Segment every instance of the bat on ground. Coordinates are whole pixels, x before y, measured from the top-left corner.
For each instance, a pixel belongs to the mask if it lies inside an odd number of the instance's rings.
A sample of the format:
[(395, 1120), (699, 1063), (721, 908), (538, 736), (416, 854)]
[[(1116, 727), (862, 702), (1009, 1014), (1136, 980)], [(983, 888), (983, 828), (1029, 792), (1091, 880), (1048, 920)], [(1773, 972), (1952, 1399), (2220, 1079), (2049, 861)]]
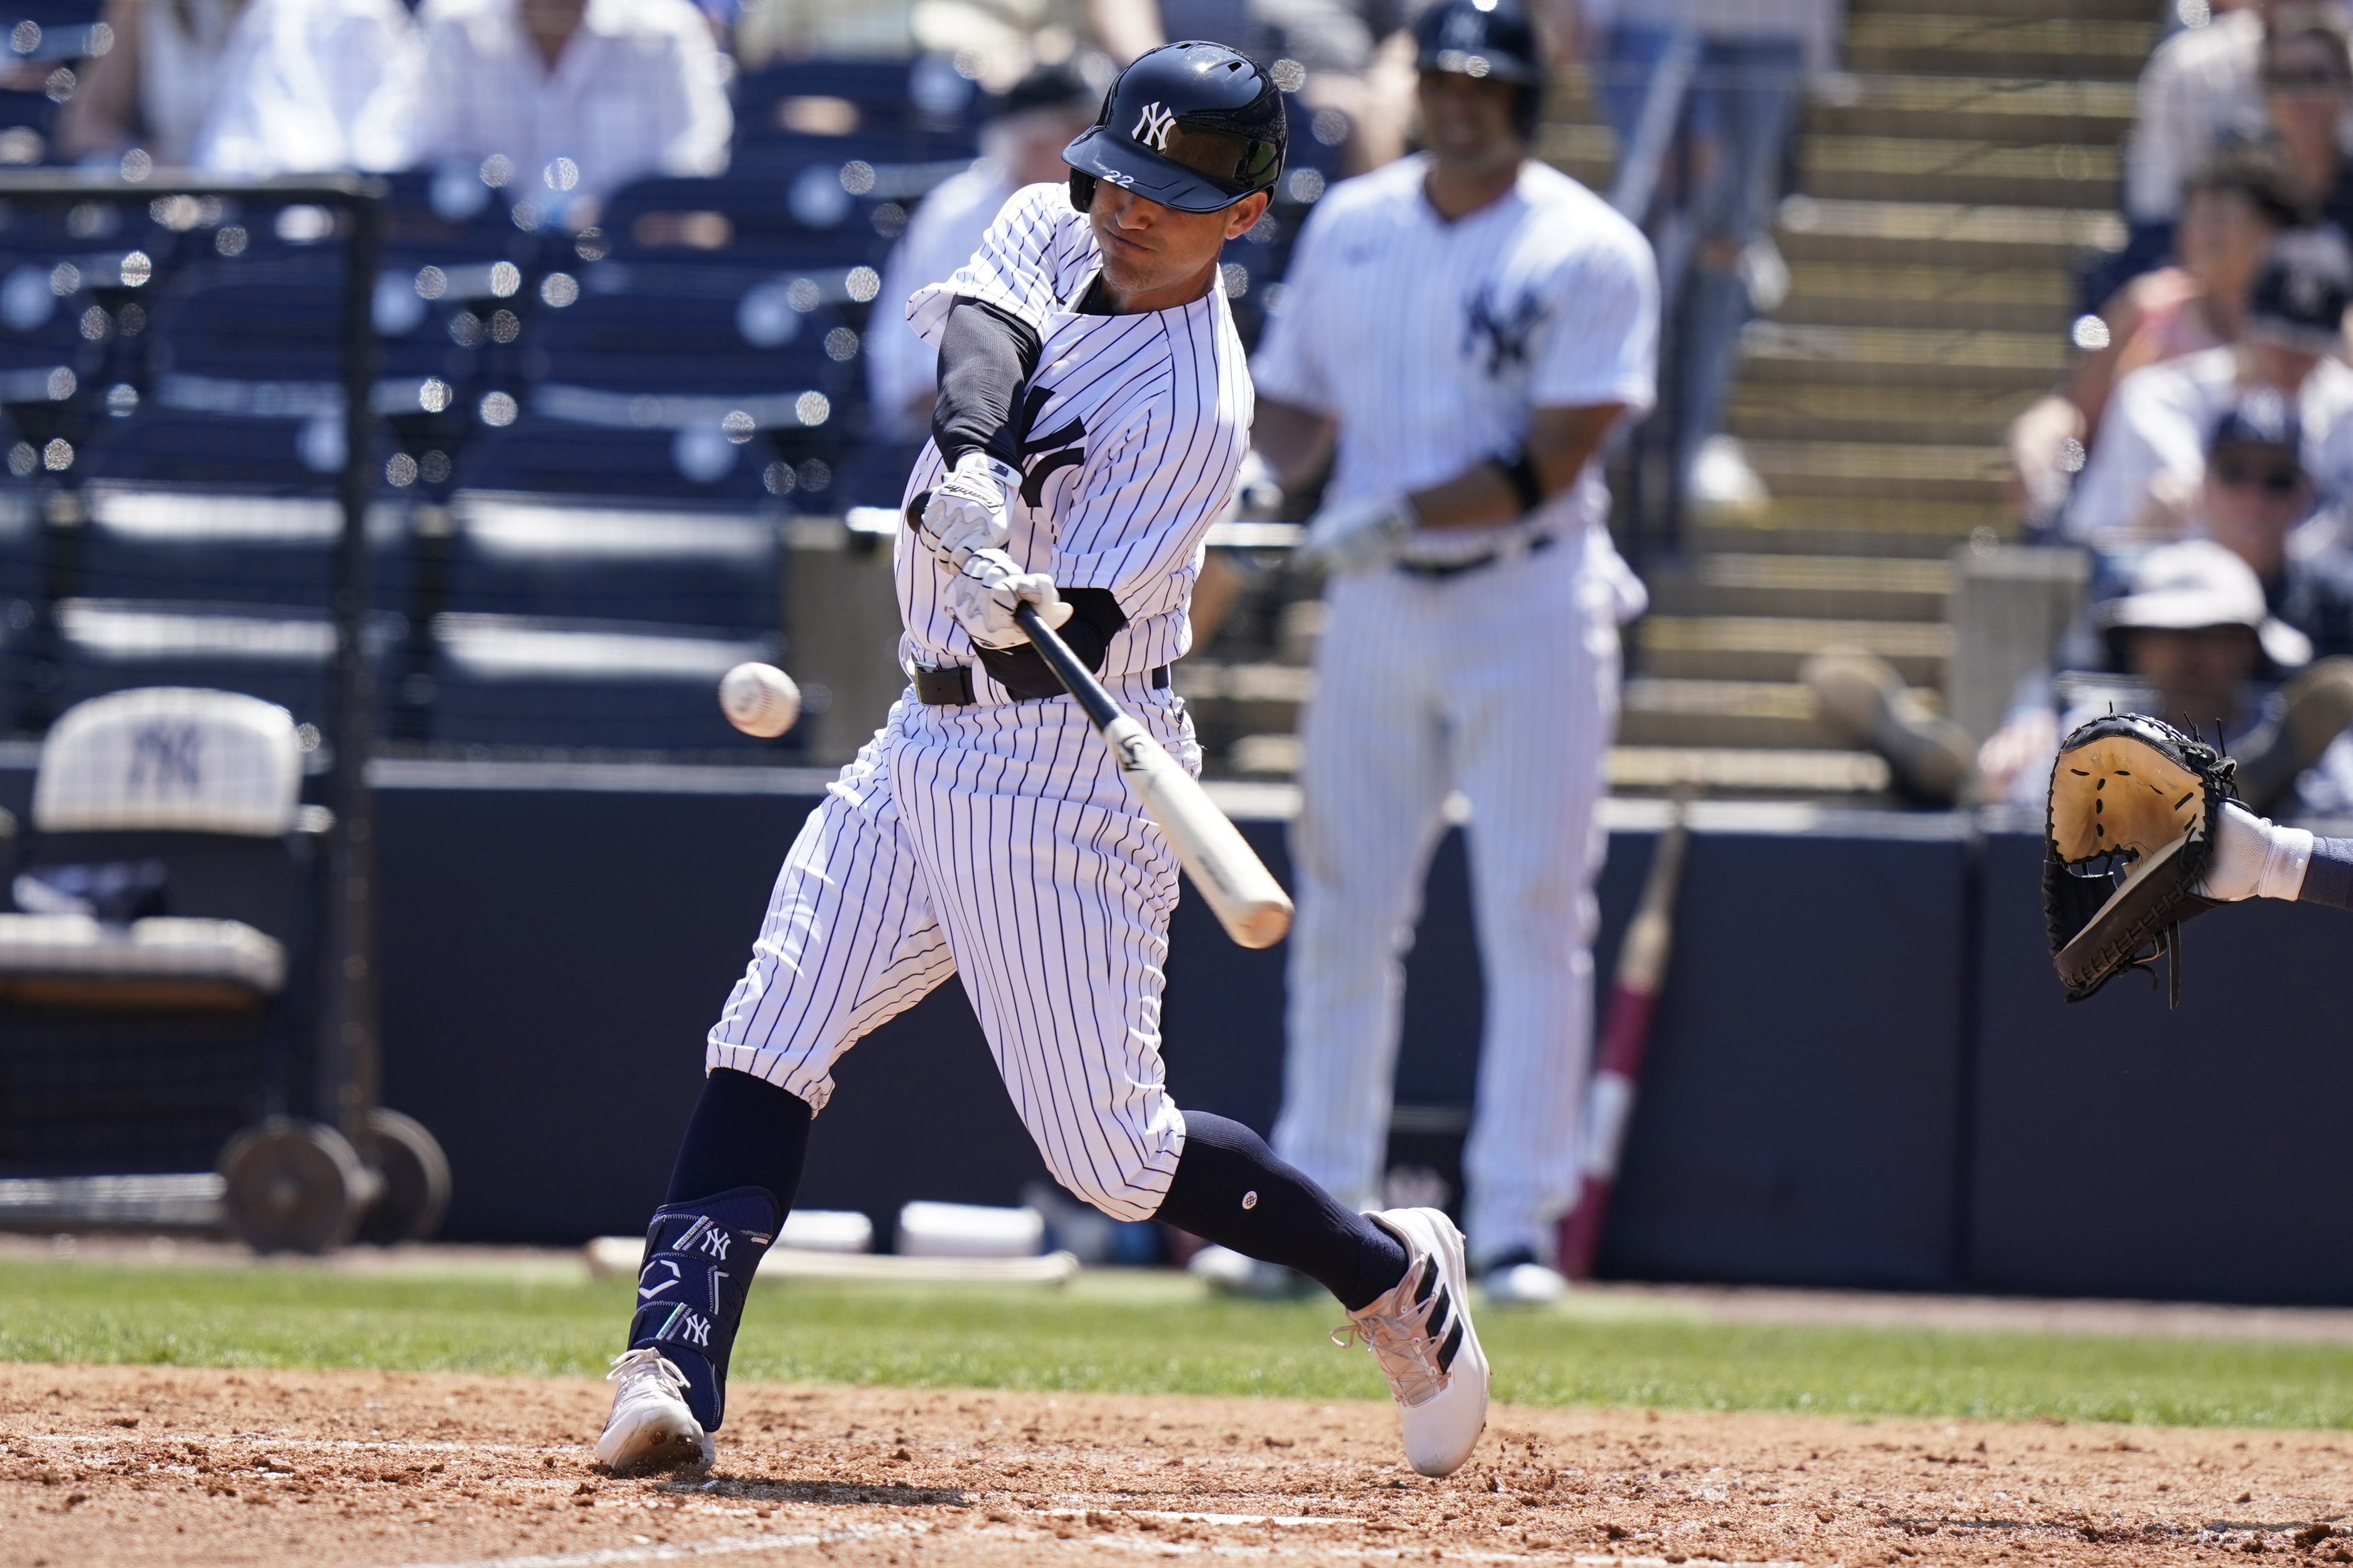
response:
[(1178, 857), (1232, 940), (1245, 948), (1262, 949), (1280, 942), (1290, 928), (1293, 902), (1229, 818), (1211, 802), (1198, 783), (1133, 718), (1123, 711), (1108, 691), (1029, 604), (1017, 607), (1014, 617), (1069, 692), (1089, 716), (1145, 810), (1167, 835)]
[(1692, 792), (1680, 784), (1672, 795), (1669, 823), (1657, 844), (1639, 906), (1622, 942), (1585, 1105), (1585, 1132), (1581, 1146), (1582, 1181), (1578, 1204), (1561, 1222), (1557, 1251), (1562, 1273), (1574, 1279), (1589, 1279), (1614, 1183), (1654, 1017), (1672, 948), (1674, 910), (1687, 844), (1686, 807)]

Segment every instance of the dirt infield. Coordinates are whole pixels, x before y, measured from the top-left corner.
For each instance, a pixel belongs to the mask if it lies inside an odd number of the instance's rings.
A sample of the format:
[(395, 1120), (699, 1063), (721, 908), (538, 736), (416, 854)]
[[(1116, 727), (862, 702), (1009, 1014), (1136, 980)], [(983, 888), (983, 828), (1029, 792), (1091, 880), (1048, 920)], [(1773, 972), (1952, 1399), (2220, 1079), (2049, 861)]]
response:
[(598, 1474), (587, 1447), (606, 1405), (597, 1383), (363, 1373), (270, 1373), (0, 1364), (0, 1565), (47, 1568), (91, 1563), (609, 1564), (721, 1555), (751, 1563), (1006, 1564), (1211, 1553), (1342, 1564), (1405, 1561), (2137, 1564), (2219, 1561), (2221, 1551), (2353, 1563), (2353, 1539), (2323, 1529), (2353, 1509), (2352, 1436), (1499, 1408), (1472, 1465), (1445, 1482), (1422, 1481), (1399, 1465), (1388, 1407), (1223, 1399), (753, 1387), (737, 1389), (713, 1472), (687, 1479), (618, 1480)]

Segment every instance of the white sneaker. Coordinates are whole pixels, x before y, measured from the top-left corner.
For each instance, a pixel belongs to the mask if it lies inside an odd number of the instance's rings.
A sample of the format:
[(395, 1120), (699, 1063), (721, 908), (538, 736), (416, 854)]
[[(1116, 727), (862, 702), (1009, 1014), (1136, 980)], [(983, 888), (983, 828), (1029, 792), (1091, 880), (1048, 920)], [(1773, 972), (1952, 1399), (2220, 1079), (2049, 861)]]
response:
[(1555, 1269), (1535, 1261), (1523, 1261), (1488, 1269), (1482, 1279), (1488, 1303), (1500, 1306), (1536, 1306), (1556, 1303), (1565, 1298), (1570, 1289), (1567, 1279)]
[(1399, 1285), (1356, 1313), (1331, 1337), (1344, 1348), (1360, 1338), (1373, 1352), (1389, 1383), (1398, 1410), (1407, 1458), (1416, 1471), (1431, 1479), (1448, 1476), (1468, 1459), (1483, 1430), (1489, 1396), (1489, 1368), (1469, 1315), (1462, 1235), (1441, 1211), (1432, 1208), (1402, 1208), (1368, 1215), (1402, 1242), (1409, 1261)]
[(686, 1385), (686, 1377), (654, 1348), (643, 1347), (615, 1357), (607, 1379), (617, 1384), (612, 1408), (596, 1446), (596, 1458), (617, 1475), (711, 1464), (716, 1453), (712, 1439), (702, 1430), (680, 1394)]

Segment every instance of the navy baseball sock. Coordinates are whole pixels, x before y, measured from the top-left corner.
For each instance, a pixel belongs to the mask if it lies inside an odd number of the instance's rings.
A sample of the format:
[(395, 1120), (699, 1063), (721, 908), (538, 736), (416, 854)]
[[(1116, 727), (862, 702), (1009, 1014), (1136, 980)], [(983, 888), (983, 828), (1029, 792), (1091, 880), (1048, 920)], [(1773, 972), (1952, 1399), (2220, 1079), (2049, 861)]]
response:
[(774, 1196), (781, 1216), (792, 1207), (806, 1161), (813, 1110), (797, 1096), (747, 1073), (719, 1068), (709, 1073), (680, 1148), (664, 1203), (674, 1205), (736, 1187), (762, 1187)]
[(721, 1068), (710, 1073), (676, 1159), (668, 1198), (650, 1221), (628, 1348), (655, 1347), (687, 1378), (684, 1400), (705, 1432), (716, 1431), (723, 1416), (727, 1365), (749, 1286), (797, 1190), (813, 1110), (799, 1098), (747, 1074)]
[(1187, 1140), (1176, 1171), (1155, 1218), (1246, 1256), (1292, 1268), (1324, 1285), (1348, 1311), (1359, 1310), (1398, 1285), (1409, 1262), (1401, 1244), (1389, 1233), (1344, 1206), (1302, 1173), (1280, 1160), (1256, 1133), (1239, 1122), (1207, 1113), (1186, 1111)]

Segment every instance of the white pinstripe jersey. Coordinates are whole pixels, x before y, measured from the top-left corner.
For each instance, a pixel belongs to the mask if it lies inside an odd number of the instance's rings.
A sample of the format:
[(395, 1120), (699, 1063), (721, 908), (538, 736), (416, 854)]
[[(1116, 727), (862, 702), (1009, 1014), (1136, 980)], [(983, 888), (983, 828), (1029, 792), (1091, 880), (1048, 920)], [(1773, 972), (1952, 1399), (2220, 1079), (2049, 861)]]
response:
[[(908, 301), (908, 321), (934, 348), (955, 297), (976, 299), (1021, 318), (1037, 331), (1042, 349), (1020, 410), (1022, 490), (1010, 508), (1010, 555), (1029, 569), (1047, 571), (1060, 586), (1111, 589), (1129, 620), (1106, 650), (1105, 679), (1138, 674), (1182, 657), (1190, 646), (1187, 612), (1205, 532), (1227, 502), (1248, 440), (1253, 402), (1248, 365), (1220, 284), (1191, 304), (1158, 311), (1110, 317), (1076, 310), (1101, 267), (1089, 220), (1071, 207), (1065, 185), (1038, 184), (1014, 193), (969, 262), (946, 282), (921, 289)], [(983, 703), (1010, 700), (977, 663), (969, 640), (940, 602), (945, 575), (907, 529), (900, 531), (893, 563), (904, 626), (902, 660), (973, 666), (975, 691)], [(927, 443), (911, 474), (905, 499), (940, 483), (944, 470), (935, 445)]]
[[(1334, 186), (1312, 212), (1285, 277), (1282, 300), (1251, 366), (1258, 389), (1271, 399), (1338, 420), (1337, 447), (1327, 502), (1428, 489), (1519, 444), (1535, 407), (1623, 404), (1637, 417), (1652, 405), (1659, 307), (1655, 260), (1641, 233), (1577, 182), (1538, 162), (1525, 163), (1515, 187), (1487, 208), (1449, 223), (1425, 197), (1426, 157), (1413, 156)], [(1569, 490), (1506, 529), (1423, 530), (1408, 542), (1406, 555), (1433, 560), (1488, 553), (1512, 531), (1561, 533), (1606, 521), (1609, 500), (1596, 462)]]

